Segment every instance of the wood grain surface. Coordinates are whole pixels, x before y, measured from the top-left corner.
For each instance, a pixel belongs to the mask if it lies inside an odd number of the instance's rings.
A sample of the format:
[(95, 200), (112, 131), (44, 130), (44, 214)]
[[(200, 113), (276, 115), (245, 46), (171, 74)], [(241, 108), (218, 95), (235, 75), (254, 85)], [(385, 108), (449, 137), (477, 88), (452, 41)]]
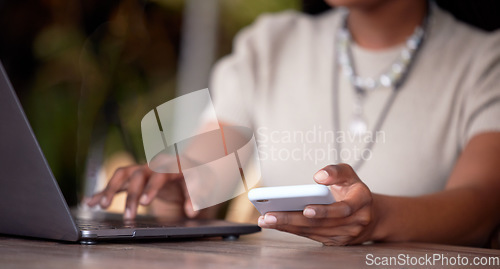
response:
[[(58, 242), (0, 236), (0, 268), (63, 268), (67, 269), (88, 268), (137, 268), (180, 268), (184, 269), (191, 268), (383, 268), (418, 268), (420, 266), (395, 264), (391, 266), (382, 266), (368, 265), (367, 255), (374, 257), (396, 257), (401, 254), (417, 258), (435, 254), (450, 257), (466, 257), (470, 263), (476, 257), (494, 260), (500, 258), (500, 251), (487, 249), (418, 243), (389, 243), (342, 247), (326, 247), (319, 243), (303, 238), (275, 231), (266, 230), (260, 233), (244, 236), (235, 241), (224, 241), (219, 238), (193, 240), (105, 243), (90, 245), (71, 244)], [(500, 268), (500, 265), (480, 266), (463, 266), (438, 264), (421, 266), (423, 268)]]

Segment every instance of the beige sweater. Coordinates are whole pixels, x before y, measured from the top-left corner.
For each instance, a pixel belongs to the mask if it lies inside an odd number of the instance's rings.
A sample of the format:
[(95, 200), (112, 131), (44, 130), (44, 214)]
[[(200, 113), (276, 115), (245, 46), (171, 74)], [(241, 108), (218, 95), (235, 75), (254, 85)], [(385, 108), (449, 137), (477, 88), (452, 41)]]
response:
[[(378, 135), (373, 137), (375, 144), (371, 152), (364, 152), (365, 140), (349, 138), (348, 126), (353, 106), (354, 90), (340, 71), (335, 82), (335, 34), (339, 27), (341, 10), (332, 11), (317, 17), (291, 12), (263, 16), (236, 37), (233, 53), (219, 62), (214, 71), (210, 87), (219, 120), (235, 124), (249, 125), (254, 128), (259, 148), (263, 179), (261, 185), (311, 184), (314, 172), (326, 165), (341, 162), (355, 163), (356, 153), (364, 155), (365, 161), (358, 174), (373, 192), (391, 195), (415, 196), (439, 191), (443, 189), (459, 155), (469, 140), (481, 132), (500, 131), (500, 32), (488, 34), (459, 22), (446, 12), (434, 7), (427, 39), (404, 86), (396, 98)], [(364, 76), (374, 76), (383, 72), (393, 63), (402, 46), (380, 51), (371, 51), (354, 46), (354, 58), (360, 74)], [(379, 116), (392, 89), (379, 88), (367, 97), (365, 111), (370, 130)], [(333, 132), (334, 114), (339, 113), (341, 132)], [(332, 89), (337, 82), (339, 86), (339, 100), (333, 100)], [(342, 151), (335, 151), (335, 143), (341, 143)]]

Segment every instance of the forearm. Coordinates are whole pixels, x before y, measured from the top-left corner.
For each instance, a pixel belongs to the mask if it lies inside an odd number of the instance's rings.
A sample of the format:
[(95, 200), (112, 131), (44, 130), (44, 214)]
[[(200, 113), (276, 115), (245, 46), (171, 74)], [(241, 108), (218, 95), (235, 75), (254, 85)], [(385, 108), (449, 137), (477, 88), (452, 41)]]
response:
[(377, 222), (373, 234), (372, 239), (376, 241), (414, 241), (471, 245), (483, 245), (489, 237), (491, 232), (499, 222), (498, 210), (499, 202), (494, 190), (481, 190), (470, 188), (456, 188), (429, 195), (417, 197), (397, 197), (374, 194), (373, 200)]

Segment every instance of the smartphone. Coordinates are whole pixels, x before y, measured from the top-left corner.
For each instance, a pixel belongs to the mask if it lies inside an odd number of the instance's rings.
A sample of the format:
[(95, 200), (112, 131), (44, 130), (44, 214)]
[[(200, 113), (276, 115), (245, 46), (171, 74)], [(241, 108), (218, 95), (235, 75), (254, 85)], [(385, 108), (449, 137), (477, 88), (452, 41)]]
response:
[(327, 186), (315, 184), (309, 185), (301, 185), (287, 186), (271, 187), (257, 188), (253, 189), (248, 192), (248, 198), (262, 215), (266, 214), (267, 212), (280, 211), (302, 211), (307, 205), (316, 204), (331, 204), (335, 202), (335, 200), (330, 190)]

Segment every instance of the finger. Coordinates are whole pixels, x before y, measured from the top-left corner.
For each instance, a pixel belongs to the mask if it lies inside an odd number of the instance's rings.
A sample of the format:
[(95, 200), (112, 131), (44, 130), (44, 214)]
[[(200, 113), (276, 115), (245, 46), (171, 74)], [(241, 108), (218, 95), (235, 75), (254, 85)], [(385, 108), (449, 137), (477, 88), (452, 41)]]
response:
[(303, 227), (313, 226), (317, 226), (321, 225), (321, 219), (310, 219), (303, 216), (301, 212), (269, 212), (264, 215), (264, 224), (272, 226), (285, 225), (289, 225)]
[(318, 184), (327, 185), (337, 185), (346, 186), (354, 184), (361, 181), (360, 180), (352, 168), (352, 167), (347, 164), (338, 164), (336, 165), (329, 165), (323, 168), (316, 173), (313, 178)]
[(185, 202), (184, 200), (184, 209), (185, 213), (189, 218), (193, 218), (197, 216), (199, 214), (199, 210), (195, 210), (193, 206), (185, 180), (183, 179), (180, 183), (183, 190)]
[[(351, 239), (359, 235), (362, 231), (363, 227), (359, 225), (346, 225), (335, 227), (303, 227), (291, 225), (273, 225), (269, 226), (265, 224), (260, 219), (259, 226), (263, 228), (274, 229), (285, 232), (287, 232), (302, 236), (309, 237), (314, 236), (326, 238), (330, 238), (340, 236), (351, 238)], [(265, 217), (262, 218), (265, 219)]]
[(316, 235), (309, 235), (307, 237), (315, 241), (317, 241), (321, 243), (326, 246), (343, 246), (348, 245), (350, 241), (352, 238), (348, 236), (338, 236), (328, 237)]
[(352, 185), (349, 189), (344, 199), (341, 201), (349, 206), (351, 210), (351, 214), (353, 214), (361, 209), (367, 205), (370, 204), (373, 198), (371, 192), (368, 188), (364, 183), (360, 182), (360, 183)]
[(347, 225), (336, 227), (302, 227), (290, 225), (285, 225), (267, 226), (262, 224), (264, 217), (259, 217), (259, 226), (263, 228), (269, 228), (302, 236), (310, 238), (328, 245), (344, 245), (352, 241), (356, 238), (361, 234), (363, 230), (363, 226), (357, 225)]
[(102, 191), (95, 194), (89, 199), (88, 198), (87, 202), (86, 202), (88, 206), (93, 207), (97, 205), (101, 200), (103, 196), (103, 192)]
[(371, 192), (365, 184), (361, 181), (352, 168), (352, 167), (346, 164), (340, 164), (336, 165), (330, 165), (323, 168), (314, 175), (314, 178), (317, 183), (327, 185), (332, 185), (331, 188), (343, 194), (344, 196), (342, 200), (345, 204), (349, 205), (351, 214), (355, 212), (371, 202), (372, 198)]
[(265, 226), (264, 220), (264, 216), (259, 216), (258, 220), (257, 224), (258, 222), (258, 225), (262, 227), (261, 225), (264, 225)]
[(304, 236), (308, 235), (305, 231), (305, 227), (296, 226), (290, 225), (282, 225), (270, 224), (266, 223), (265, 218), (265, 216), (260, 216), (258, 220), (258, 225), (262, 228), (270, 229), (274, 229), (299, 235)]
[(324, 219), (316, 218), (307, 218), (300, 212), (269, 212), (264, 215), (264, 224), (268, 226), (276, 227), (277, 226), (284, 225), (302, 227), (332, 227), (345, 225), (351, 222), (353, 220), (350, 218), (336, 218), (330, 219), (322, 218)]
[(138, 167), (136, 166), (127, 167), (119, 168), (115, 171), (113, 175), (109, 181), (105, 189), (92, 197), (88, 204), (90, 206), (94, 206), (98, 204), (103, 208), (107, 208), (111, 204), (113, 196), (121, 189), (126, 182), (128, 178), (130, 173), (132, 173)]
[(304, 209), (302, 213), (306, 218), (315, 219), (319, 219), (342, 218), (351, 215), (351, 206), (343, 201), (340, 201), (329, 205), (309, 205)]
[(185, 200), (184, 205), (184, 210), (186, 215), (190, 218), (194, 218), (199, 214), (199, 210), (195, 210), (193, 207), (192, 201), (189, 198)]
[(139, 201), (141, 205), (149, 205), (157, 195), (160, 190), (165, 184), (168, 180), (168, 176), (167, 174), (157, 173), (152, 173), (152, 174), (147, 182)]
[(131, 176), (129, 180), (129, 186), (127, 190), (127, 196), (125, 210), (124, 219), (134, 219), (137, 213), (138, 201), (143, 191), (146, 181), (150, 175), (149, 171), (145, 169), (137, 169)]
[(364, 228), (363, 226), (359, 225), (343, 225), (345, 226), (331, 227), (320, 227), (315, 229), (309, 228), (304, 229), (304, 232), (310, 235), (314, 235), (326, 237), (330, 237), (343, 236), (347, 237), (354, 238), (360, 235)]
[(360, 225), (348, 225), (339, 227), (331, 228), (326, 228), (316, 229), (312, 231), (306, 236), (311, 239), (322, 243), (328, 246), (339, 246), (351, 244), (358, 244), (364, 242), (364, 240), (359, 238), (360, 234), (364, 231), (364, 227)]

